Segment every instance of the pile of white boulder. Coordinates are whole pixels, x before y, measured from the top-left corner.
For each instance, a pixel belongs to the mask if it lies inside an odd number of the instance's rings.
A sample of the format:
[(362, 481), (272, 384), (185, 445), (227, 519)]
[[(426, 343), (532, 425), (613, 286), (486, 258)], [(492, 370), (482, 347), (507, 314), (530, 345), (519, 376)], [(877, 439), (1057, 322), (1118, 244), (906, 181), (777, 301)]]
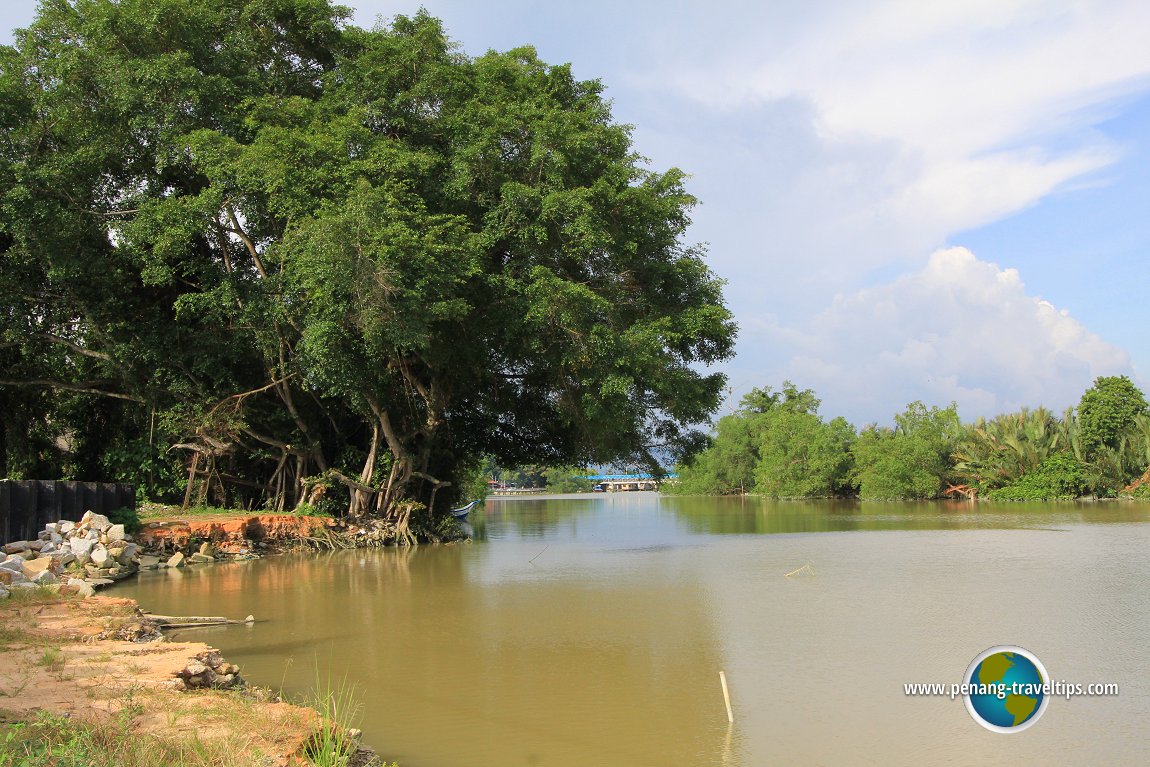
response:
[(18, 541), (5, 544), (0, 552), (0, 598), (6, 598), (12, 589), (31, 588), (60, 584), (88, 597), (99, 586), (108, 584), (138, 572), (140, 565), (139, 545), (134, 543), (122, 524), (113, 524), (106, 516), (87, 511), (79, 522), (64, 521), (48, 523), (33, 541)]

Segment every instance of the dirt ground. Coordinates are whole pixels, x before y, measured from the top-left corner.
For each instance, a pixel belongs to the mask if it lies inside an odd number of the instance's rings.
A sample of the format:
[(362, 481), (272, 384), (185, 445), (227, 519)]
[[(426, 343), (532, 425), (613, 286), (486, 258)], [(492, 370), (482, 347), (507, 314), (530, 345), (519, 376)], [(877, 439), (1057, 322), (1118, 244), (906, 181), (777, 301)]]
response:
[(11, 599), (0, 602), (0, 722), (31, 720), (39, 710), (87, 720), (131, 715), (133, 732), (163, 734), (195, 733), (199, 738), (228, 738), (230, 749), (252, 754), (251, 764), (297, 765), (305, 743), (318, 725), (318, 715), (312, 710), (276, 701), (269, 695), (213, 690), (178, 690), (184, 685), (174, 676), (199, 654), (211, 650), (206, 644), (166, 641), (131, 641), (154, 632), (132, 600), (98, 596), (90, 598)]

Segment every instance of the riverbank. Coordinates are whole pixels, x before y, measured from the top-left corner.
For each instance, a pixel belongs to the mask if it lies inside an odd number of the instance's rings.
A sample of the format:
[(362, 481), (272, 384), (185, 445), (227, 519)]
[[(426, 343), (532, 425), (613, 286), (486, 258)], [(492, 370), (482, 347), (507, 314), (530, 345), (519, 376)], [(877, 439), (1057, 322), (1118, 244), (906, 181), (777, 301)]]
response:
[(169, 642), (161, 634), (158, 626), (131, 600), (99, 596), (87, 597), (62, 595), (49, 587), (20, 591), (0, 603), (0, 762), (26, 765), (55, 764), (68, 757), (91, 765), (264, 765), (280, 767), (383, 764), (373, 752), (358, 745), (358, 734), (335, 721), (349, 711), (321, 711), (279, 700), (272, 692), (246, 686), (237, 668), (226, 662), (213, 647), (197, 642)]
[(176, 510), (152, 509), (136, 532), (89, 511), (79, 522), (50, 523), (34, 540), (7, 543), (0, 553), (0, 764), (55, 765), (59, 757), (89, 765), (266, 765), (334, 767), (383, 764), (373, 751), (358, 744), (358, 731), (346, 728), (352, 698), (342, 687), (314, 692), (315, 707), (294, 705), (278, 699), (271, 691), (247, 687), (237, 669), (206, 643), (167, 642), (161, 634), (159, 616), (151, 617), (135, 601), (94, 595), (94, 590), (147, 569), (174, 569), (250, 559), (302, 549), (343, 549), (386, 546), (396, 541), (395, 527), (380, 519), (351, 523), (327, 517), (214, 510), (206, 514), (184, 514)]

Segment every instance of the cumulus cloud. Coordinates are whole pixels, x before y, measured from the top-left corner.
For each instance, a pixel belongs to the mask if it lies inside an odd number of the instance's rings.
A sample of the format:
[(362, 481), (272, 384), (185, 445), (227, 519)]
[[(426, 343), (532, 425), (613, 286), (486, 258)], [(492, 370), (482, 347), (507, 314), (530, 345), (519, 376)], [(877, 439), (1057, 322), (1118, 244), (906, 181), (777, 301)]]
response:
[[(813, 273), (845, 290), (876, 269), (917, 264), (954, 233), (999, 220), (1116, 162), (1122, 149), (1095, 129), (1128, 98), (1150, 88), (1150, 59), (1145, 54), (1144, 31), (1150, 27), (1150, 4), (1120, 0), (1079, 3), (1026, 0), (942, 0), (925, 4), (888, 0), (864, 3), (832, 1), (815, 5), (718, 3), (717, 9), (738, 9), (738, 26), (698, 24), (698, 39), (648, 72), (647, 86), (693, 103), (717, 122), (751, 134), (771, 126), (774, 112), (805, 104), (806, 134), (787, 147), (763, 141), (761, 155), (799, 156), (801, 164), (764, 159), (757, 164), (761, 191), (741, 190), (762, 203), (756, 247), (746, 240), (730, 259), (733, 272), (753, 262), (788, 269), (787, 258), (800, 252), (808, 271), (785, 276), (786, 293)], [(782, 187), (789, 193), (781, 205), (768, 190)]]
[(1017, 271), (979, 260), (966, 248), (952, 248), (935, 251), (924, 268), (887, 284), (840, 296), (799, 335), (793, 330), (778, 333), (775, 340), (789, 342), (793, 355), (785, 366), (784, 376), (814, 389), (824, 398), (826, 414), (841, 413), (858, 421), (876, 420), (875, 412), (887, 413), (882, 423), (914, 398), (938, 405), (956, 401), (965, 419), (1042, 404), (1058, 410), (1075, 403), (1096, 376), (1132, 373), (1127, 353), (1103, 340), (1049, 302), (1028, 294)]

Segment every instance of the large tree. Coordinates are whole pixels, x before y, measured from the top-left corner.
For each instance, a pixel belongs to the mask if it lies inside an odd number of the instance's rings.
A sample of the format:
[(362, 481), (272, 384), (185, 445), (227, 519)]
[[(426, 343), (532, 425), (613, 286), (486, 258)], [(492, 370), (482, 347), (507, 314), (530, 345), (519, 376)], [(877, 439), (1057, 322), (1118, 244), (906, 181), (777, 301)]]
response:
[[(3, 396), (27, 402), (21, 416), (68, 429), (108, 473), (141, 455), (158, 463), (182, 455), (189, 487), (228, 500), (261, 498), (277, 508), (301, 502), (313, 486), (343, 488), (352, 513), (391, 512), (413, 500), (439, 507), (457, 497), (459, 470), (483, 454), (507, 464), (631, 461), (654, 465), (698, 443), (696, 428), (716, 406), (723, 379), (698, 368), (731, 355), (735, 327), (699, 248), (682, 243), (692, 204), (679, 171), (654, 172), (633, 152), (628, 127), (614, 122), (598, 81), (576, 81), (568, 67), (543, 64), (529, 47), (470, 59), (423, 13), (370, 32), (346, 25), (346, 11), (325, 1), (51, 0), (13, 47), (0, 50), (3, 301)], [(5, 412), (5, 436), (25, 428)]]
[(895, 416), (895, 429), (871, 425), (863, 429), (852, 448), (860, 497), (864, 499), (932, 499), (942, 495), (953, 470), (952, 453), (963, 429), (954, 403), (945, 409), (935, 406), (927, 407), (919, 400), (908, 405), (904, 412)]

